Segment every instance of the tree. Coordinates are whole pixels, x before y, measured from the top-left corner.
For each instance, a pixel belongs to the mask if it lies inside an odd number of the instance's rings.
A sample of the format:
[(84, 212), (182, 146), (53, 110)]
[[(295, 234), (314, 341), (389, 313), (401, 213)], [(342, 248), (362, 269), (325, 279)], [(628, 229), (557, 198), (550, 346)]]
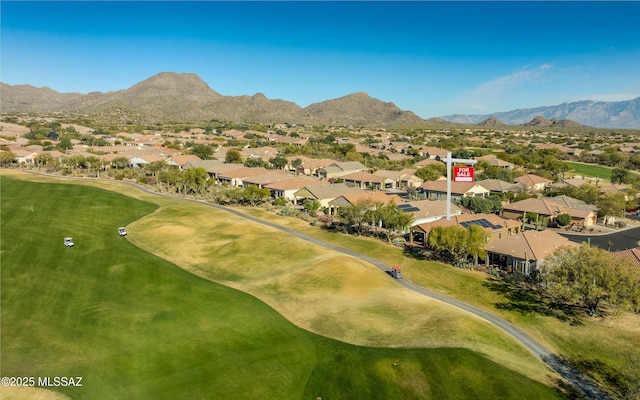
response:
[(601, 249), (583, 243), (582, 245), (568, 248), (564, 247), (557, 250), (549, 257), (541, 267), (541, 284), (545, 291), (558, 302), (584, 306), (592, 316), (598, 315), (598, 308), (602, 300), (607, 301), (612, 304), (623, 304), (632, 300), (633, 294), (629, 289), (633, 284), (633, 277), (629, 272), (628, 268), (620, 263), (616, 263), (609, 253)]
[(443, 227), (439, 225), (431, 230), (428, 237), (428, 246), (434, 249), (449, 254), (450, 258), (454, 265), (459, 265), (465, 263), (469, 257), (473, 257), (475, 264), (479, 257), (484, 259), (485, 253), (484, 247), (488, 239), (488, 235), (479, 225), (472, 225), (467, 229), (457, 225)]
[(485, 246), (488, 240), (489, 234), (483, 229), (479, 225), (473, 224), (467, 229), (468, 233), (466, 247), (468, 255), (474, 258), (474, 265), (477, 265), (478, 258), (484, 259), (486, 254)]
[(383, 226), (387, 232), (387, 241), (391, 241), (392, 234), (394, 230), (402, 231), (408, 227), (413, 220), (413, 215), (399, 210), (392, 199), (388, 204), (378, 207), (379, 211), (377, 214)]
[(436, 180), (442, 176), (446, 174), (446, 167), (443, 163), (442, 165), (438, 164), (431, 164), (417, 170), (414, 175), (426, 181), (432, 180)]
[(213, 150), (211, 146), (204, 144), (194, 144), (190, 149), (191, 154), (192, 154), (196, 155), (203, 160), (207, 160), (210, 159), (213, 154)]
[(196, 193), (202, 195), (207, 187), (208, 177), (207, 171), (203, 168), (199, 167), (197, 168), (193, 168), (187, 169), (182, 172), (186, 186), (191, 190)]
[(460, 200), (460, 205), (476, 213), (484, 213), (499, 212), (502, 208), (502, 204), (499, 196), (492, 196), (488, 198), (485, 198), (477, 196), (470, 196), (464, 197)]
[(359, 236), (363, 233), (366, 224), (368, 220), (367, 210), (374, 206), (373, 201), (366, 199), (362, 199), (348, 206), (340, 207), (337, 214), (343, 221), (347, 225), (354, 228)]
[(571, 217), (569, 214), (565, 213), (560, 213), (555, 219), (558, 225), (562, 227), (569, 225), (571, 221)]
[(10, 165), (14, 163), (17, 156), (16, 154), (10, 151), (0, 151), (0, 165), (4, 166), (5, 167)]
[(242, 161), (242, 156), (239, 150), (235, 149), (229, 149), (227, 153), (225, 159), (225, 163), (241, 163)]
[(434, 227), (429, 233), (427, 243), (432, 249), (440, 251), (444, 253), (448, 253), (452, 262), (457, 263), (464, 259), (464, 251), (466, 239), (466, 229), (457, 225), (444, 227), (440, 226)]
[(316, 212), (320, 209), (321, 205), (321, 203), (316, 199), (306, 199), (303, 206), (306, 211), (312, 216), (316, 216)]
[(282, 169), (287, 165), (288, 161), (287, 159), (281, 156), (277, 156), (270, 159), (269, 158), (269, 163), (276, 169)]
[(612, 184), (622, 184), (631, 183), (631, 178), (632, 180), (631, 174), (629, 171), (623, 168), (614, 168), (611, 174), (611, 176), (610, 180)]
[(73, 144), (72, 144), (70, 139), (68, 138), (64, 138), (58, 143), (57, 147), (63, 151), (69, 150), (73, 148)]
[(264, 202), (271, 197), (271, 190), (265, 188), (261, 188), (255, 185), (250, 185), (242, 191), (243, 202), (247, 202), (253, 206), (256, 206)]
[(596, 204), (599, 208), (599, 216), (607, 216), (612, 217), (621, 216), (623, 212), (626, 207), (626, 201), (624, 193), (608, 193), (596, 200)]

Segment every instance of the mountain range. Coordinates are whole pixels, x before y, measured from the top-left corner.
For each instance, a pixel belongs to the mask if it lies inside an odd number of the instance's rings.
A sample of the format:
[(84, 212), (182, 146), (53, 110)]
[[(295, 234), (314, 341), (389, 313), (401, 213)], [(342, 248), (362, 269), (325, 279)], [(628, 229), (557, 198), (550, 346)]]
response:
[(478, 124), (491, 118), (496, 119), (507, 125), (534, 125), (535, 118), (542, 118), (548, 120), (571, 120), (587, 126), (606, 128), (617, 128), (640, 129), (640, 97), (631, 100), (615, 102), (598, 102), (589, 100), (569, 103), (563, 103), (559, 105), (522, 109), (483, 115), (464, 115), (458, 114), (441, 117), (450, 122), (469, 124)]
[(353, 93), (340, 98), (312, 104), (304, 108), (290, 101), (269, 99), (262, 93), (240, 96), (224, 96), (213, 90), (196, 74), (186, 73), (163, 72), (153, 76), (126, 89), (112, 92), (72, 93), (59, 93), (47, 87), (39, 88), (29, 85), (11, 85), (0, 83), (0, 111), (4, 114), (15, 112), (33, 112), (37, 113), (68, 112), (90, 116), (95, 120), (112, 123), (152, 124), (166, 122), (198, 122), (216, 120), (222, 121), (272, 123), (293, 123), (313, 125), (345, 125), (379, 127), (457, 123), (495, 126), (503, 124), (516, 125), (527, 124), (541, 126), (572, 126), (566, 119), (596, 127), (629, 128), (640, 129), (640, 98), (624, 102), (609, 103), (587, 101), (483, 115), (454, 115), (426, 120), (409, 111), (400, 110), (395, 104), (372, 98), (364, 92)]

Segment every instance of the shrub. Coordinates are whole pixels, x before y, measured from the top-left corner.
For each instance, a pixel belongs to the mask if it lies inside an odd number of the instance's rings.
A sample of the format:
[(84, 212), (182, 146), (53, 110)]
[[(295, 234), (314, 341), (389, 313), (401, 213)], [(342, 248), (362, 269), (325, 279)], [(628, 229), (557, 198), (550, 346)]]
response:
[(562, 227), (567, 226), (569, 225), (571, 221), (571, 216), (568, 214), (564, 213), (557, 215), (556, 220), (557, 224)]

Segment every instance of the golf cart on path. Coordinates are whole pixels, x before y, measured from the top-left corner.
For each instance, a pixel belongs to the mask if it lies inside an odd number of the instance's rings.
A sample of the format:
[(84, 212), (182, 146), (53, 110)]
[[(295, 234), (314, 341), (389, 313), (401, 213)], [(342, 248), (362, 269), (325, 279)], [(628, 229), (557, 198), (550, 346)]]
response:
[(394, 278), (396, 279), (400, 279), (403, 277), (401, 268), (397, 266), (394, 266), (391, 271), (388, 271), (389, 275)]

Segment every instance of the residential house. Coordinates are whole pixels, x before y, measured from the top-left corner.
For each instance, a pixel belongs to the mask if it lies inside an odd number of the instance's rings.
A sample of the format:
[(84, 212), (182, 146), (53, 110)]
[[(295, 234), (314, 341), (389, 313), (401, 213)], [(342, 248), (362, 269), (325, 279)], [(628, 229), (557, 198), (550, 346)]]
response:
[(14, 146), (8, 149), (16, 155), (15, 160), (19, 164), (34, 165), (35, 158), (41, 153), (41, 150), (34, 150), (31, 148), (22, 148)]
[(422, 168), (427, 166), (433, 164), (443, 165), (443, 162), (435, 159), (430, 158), (426, 158), (422, 160), (417, 162), (414, 164), (417, 169)]
[(291, 177), (288, 179), (278, 181), (265, 185), (264, 187), (270, 190), (272, 197), (276, 199), (282, 197), (291, 202), (295, 202), (296, 198), (295, 193), (308, 186), (325, 185), (330, 185), (329, 181), (323, 180), (322, 181), (312, 177), (301, 176), (299, 177)]
[(184, 166), (184, 169), (198, 168), (202, 168), (206, 170), (210, 178), (215, 178), (213, 172), (215, 167), (223, 165), (225, 161), (219, 160), (195, 160), (187, 162)]
[(511, 170), (515, 168), (515, 164), (500, 159), (494, 154), (490, 154), (482, 156), (475, 159), (480, 162), (484, 162), (491, 166), (503, 169)]
[(426, 146), (424, 146), (420, 148), (421, 155), (427, 158), (436, 160), (440, 161), (445, 159), (450, 150), (434, 147)]
[(342, 195), (329, 202), (329, 214), (335, 214), (339, 208), (353, 205), (361, 201), (372, 201), (372, 206), (377, 203), (381, 203), (385, 205), (392, 201), (397, 205), (401, 204), (403, 200), (400, 196), (393, 194), (389, 194), (379, 191), (360, 191), (362, 192), (351, 193)]
[[(464, 197), (473, 197), (475, 196), (486, 197), (490, 194), (489, 190), (474, 182), (451, 182), (451, 197), (452, 201)], [(422, 192), (425, 198), (437, 200), (440, 199), (446, 199), (447, 195), (447, 180), (438, 180), (436, 181), (428, 181), (421, 185), (419, 190)]]
[(514, 272), (528, 275), (534, 271), (540, 269), (546, 259), (558, 249), (565, 246), (579, 246), (577, 244), (551, 230), (538, 231), (534, 230), (529, 230), (488, 242), (485, 246), (487, 254), (485, 261), (487, 266), (492, 265), (510, 273)]
[(520, 184), (523, 187), (524, 191), (534, 192), (538, 192), (542, 191), (549, 185), (554, 181), (532, 174), (527, 174), (522, 176), (515, 178), (516, 183)]
[(346, 175), (356, 172), (362, 171), (366, 171), (368, 169), (359, 162), (355, 161), (350, 161), (346, 162), (333, 162), (331, 165), (317, 169), (317, 173), (320, 178), (326, 179), (339, 178)]
[[(446, 200), (420, 200), (416, 201), (412, 201), (403, 203), (398, 205), (398, 208), (403, 211), (411, 214), (414, 218), (412, 225), (416, 225), (433, 222), (445, 218), (447, 213)], [(462, 209), (454, 204), (450, 204), (450, 215), (458, 215), (462, 214)]]
[(252, 185), (260, 187), (258, 188), (263, 188), (270, 184), (281, 181), (289, 179), (293, 176), (283, 171), (277, 170), (268, 170), (267, 172), (259, 175), (247, 177), (248, 178), (243, 179), (243, 188)]
[(551, 224), (559, 214), (565, 213), (571, 216), (571, 224), (575, 224), (587, 227), (595, 225), (597, 221), (597, 209), (585, 205), (576, 205), (578, 204), (567, 205), (566, 200), (560, 199), (555, 201), (551, 198), (531, 198), (508, 204), (503, 206), (502, 214), (505, 218), (514, 219), (521, 219), (526, 215), (536, 215), (547, 218)]
[(619, 251), (608, 253), (621, 265), (628, 265), (632, 273), (640, 277), (640, 248), (635, 248)]
[(387, 186), (391, 186), (394, 184), (393, 180), (376, 175), (370, 173), (366, 171), (360, 171), (341, 176), (341, 178), (347, 186), (353, 186), (358, 187), (362, 189), (379, 190), (384, 190)]
[(496, 179), (484, 179), (486, 180), (476, 181), (477, 184), (489, 190), (490, 194), (502, 194), (512, 192), (517, 192), (521, 191), (521, 186), (517, 184), (507, 182), (502, 180)]
[(202, 159), (196, 155), (192, 154), (185, 155), (175, 154), (170, 156), (167, 162), (169, 165), (176, 166), (180, 169), (184, 169), (187, 163), (193, 161), (202, 161)]
[(267, 170), (261, 167), (252, 168), (246, 167), (235, 169), (222, 173), (217, 174), (216, 181), (224, 185), (240, 187), (244, 187), (244, 180), (253, 177), (260, 175), (265, 174)]
[(246, 168), (243, 164), (233, 163), (225, 163), (207, 168), (207, 171), (210, 176), (215, 179), (217, 183), (223, 183), (218, 179), (219, 175), (224, 174), (237, 169)]
[(363, 190), (357, 187), (350, 187), (343, 183), (335, 184), (336, 183), (328, 185), (318, 184), (305, 187), (294, 193), (295, 202), (301, 204), (308, 200), (318, 200), (323, 208), (329, 208), (329, 202), (344, 194), (362, 192)]
[[(286, 158), (289, 162), (285, 168), (298, 174), (310, 176), (313, 175), (318, 175), (317, 170), (326, 167), (336, 162), (335, 160), (326, 158), (317, 159), (304, 156), (291, 156)], [(300, 159), (300, 164), (297, 168), (292, 165), (295, 160)]]
[(429, 233), (434, 227), (441, 226), (460, 226), (466, 228), (472, 225), (477, 225), (483, 228), (489, 235), (489, 241), (498, 239), (518, 233), (522, 225), (516, 221), (510, 221), (494, 214), (460, 214), (458, 215), (452, 215), (450, 219), (442, 218), (435, 221), (415, 225), (410, 228), (409, 242), (410, 246), (426, 247)]
[(373, 173), (374, 175), (385, 178), (387, 181), (384, 186), (384, 190), (391, 189), (398, 189), (417, 188), (424, 183), (424, 180), (414, 175), (415, 170), (411, 169), (404, 169), (400, 171), (380, 170)]

